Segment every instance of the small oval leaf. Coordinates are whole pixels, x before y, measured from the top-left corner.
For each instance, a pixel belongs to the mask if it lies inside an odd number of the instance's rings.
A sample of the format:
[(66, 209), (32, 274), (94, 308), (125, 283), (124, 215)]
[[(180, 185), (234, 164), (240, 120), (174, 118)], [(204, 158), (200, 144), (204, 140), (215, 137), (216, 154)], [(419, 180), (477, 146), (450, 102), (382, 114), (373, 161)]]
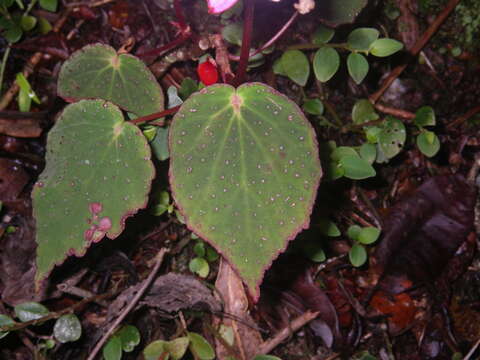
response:
[(196, 333), (188, 332), (188, 337), (190, 341), (190, 347), (191, 351), (195, 353), (197, 357), (201, 360), (213, 360), (215, 357), (215, 353), (212, 347), (204, 337)]
[(388, 38), (381, 38), (373, 42), (370, 49), (370, 53), (375, 56), (380, 57), (386, 57), (391, 55), (399, 51), (403, 48), (403, 44), (396, 40)]
[(416, 142), (419, 149), (424, 155), (428, 157), (432, 157), (436, 155), (440, 149), (440, 142), (438, 138), (435, 133), (425, 130), (420, 133), (417, 137)]
[(80, 322), (77, 316), (73, 314), (68, 314), (62, 316), (56, 320), (54, 327), (54, 335), (57, 340), (61, 343), (73, 342), (78, 340), (81, 336), (82, 332), (82, 327)]
[(348, 155), (341, 158), (339, 162), (342, 167), (345, 171), (344, 176), (351, 179), (358, 180), (365, 179), (370, 177), (374, 177), (376, 174), (375, 169), (365, 160), (361, 158), (357, 155), (357, 156)]
[(310, 64), (306, 55), (302, 52), (298, 50), (289, 50), (284, 52), (281, 58), (282, 67), (286, 74), (290, 79), (296, 83), (301, 86), (305, 86), (309, 77), (310, 73)]
[(356, 267), (359, 267), (366, 263), (367, 257), (366, 249), (362, 245), (358, 244), (354, 244), (350, 250), (349, 253), (349, 258), (352, 265)]
[(136, 327), (131, 325), (125, 325), (114, 335), (120, 338), (122, 344), (122, 348), (124, 352), (129, 352), (133, 351), (136, 346), (140, 343), (140, 333)]
[(122, 343), (119, 337), (115, 336), (114, 336), (109, 339), (109, 340), (105, 346), (104, 346), (102, 351), (103, 353), (104, 360), (121, 360), (122, 356)]
[(372, 28), (357, 28), (350, 33), (347, 40), (347, 43), (350, 49), (360, 51), (368, 51), (374, 41), (378, 39), (379, 35), (379, 30)]
[(25, 322), (39, 319), (49, 314), (49, 310), (41, 304), (36, 302), (27, 302), (15, 306), (14, 309), (16, 317), (20, 319), (20, 321)]
[(369, 65), (366, 59), (362, 54), (356, 53), (351, 53), (347, 59), (347, 66), (349, 74), (358, 86), (360, 84), (368, 73), (369, 69)]
[(314, 57), (313, 64), (314, 72), (317, 79), (322, 82), (326, 82), (332, 78), (337, 71), (340, 65), (340, 57), (338, 53), (335, 49), (328, 47), (321, 47), (316, 53)]
[[(14, 325), (15, 323), (15, 321), (10, 317), (6, 315), (2, 314), (0, 314), (0, 326)], [(1, 339), (9, 334), (9, 331), (4, 331), (6, 332), (0, 332), (0, 339)]]
[(358, 241), (363, 244), (367, 245), (376, 242), (380, 234), (380, 229), (379, 229), (375, 227), (366, 227), (361, 229), (358, 235)]

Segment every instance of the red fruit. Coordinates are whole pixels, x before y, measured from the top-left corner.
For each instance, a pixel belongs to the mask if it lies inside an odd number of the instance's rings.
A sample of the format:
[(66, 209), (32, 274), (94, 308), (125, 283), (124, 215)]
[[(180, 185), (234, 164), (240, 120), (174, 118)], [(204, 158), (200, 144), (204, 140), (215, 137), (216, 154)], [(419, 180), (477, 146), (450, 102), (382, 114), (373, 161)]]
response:
[(200, 80), (207, 86), (211, 85), (217, 82), (218, 80), (218, 74), (217, 69), (212, 60), (208, 60), (198, 65), (197, 69), (197, 73), (198, 75)]

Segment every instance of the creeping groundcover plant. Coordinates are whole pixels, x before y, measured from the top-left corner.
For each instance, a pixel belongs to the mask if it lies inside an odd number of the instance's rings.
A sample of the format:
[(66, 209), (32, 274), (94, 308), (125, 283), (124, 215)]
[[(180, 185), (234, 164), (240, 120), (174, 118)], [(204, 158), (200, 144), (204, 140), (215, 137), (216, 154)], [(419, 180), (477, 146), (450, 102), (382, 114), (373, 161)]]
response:
[[(226, 84), (211, 85), (191, 95), (181, 106), (172, 121), (168, 139), (170, 151), (170, 184), (176, 206), (185, 218), (188, 228), (215, 247), (238, 272), (254, 299), (258, 299), (260, 282), (266, 269), (297, 233), (307, 227), (321, 176), (317, 142), (313, 129), (297, 105), (279, 92), (262, 83), (245, 83), (237, 87)], [(113, 239), (123, 231), (127, 218), (146, 206), (155, 173), (148, 140), (136, 124), (142, 122), (141, 117), (164, 110), (164, 98), (161, 88), (143, 62), (131, 55), (119, 54), (109, 46), (95, 43), (77, 51), (64, 63), (59, 76), (58, 89), (60, 96), (72, 103), (63, 110), (48, 137), (46, 167), (36, 184), (33, 193), (34, 214), (37, 222), (37, 269), (36, 282), (38, 287), (55, 266), (63, 262), (69, 254), (82, 255), (90, 244), (106, 237)]]

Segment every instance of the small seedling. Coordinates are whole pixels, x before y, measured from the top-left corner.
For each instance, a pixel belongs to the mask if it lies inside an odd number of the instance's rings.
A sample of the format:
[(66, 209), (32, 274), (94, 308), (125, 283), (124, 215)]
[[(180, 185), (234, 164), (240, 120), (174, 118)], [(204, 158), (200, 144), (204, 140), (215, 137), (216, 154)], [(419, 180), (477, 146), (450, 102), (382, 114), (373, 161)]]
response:
[(353, 225), (348, 228), (347, 232), (347, 236), (354, 242), (349, 252), (349, 257), (350, 261), (353, 266), (358, 267), (362, 266), (366, 262), (367, 258), (367, 253), (364, 245), (368, 245), (372, 244), (378, 240), (381, 230), (375, 227), (361, 227), (357, 225)]

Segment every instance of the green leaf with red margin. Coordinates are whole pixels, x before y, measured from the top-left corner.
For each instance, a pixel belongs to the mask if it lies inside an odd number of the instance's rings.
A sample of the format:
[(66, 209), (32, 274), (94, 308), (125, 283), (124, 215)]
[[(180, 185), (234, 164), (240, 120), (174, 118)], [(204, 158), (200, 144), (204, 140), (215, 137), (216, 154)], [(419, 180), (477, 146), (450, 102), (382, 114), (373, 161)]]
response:
[(101, 100), (83, 100), (65, 108), (49, 134), (47, 145), (46, 166), (34, 187), (33, 194), (33, 211), (36, 219), (37, 235), (37, 268), (36, 281), (37, 287), (56, 265), (62, 263), (68, 255), (82, 256), (90, 244), (101, 240), (105, 235), (112, 240), (122, 232), (127, 218), (146, 206), (147, 198), (154, 175), (154, 168), (150, 159), (151, 155), (148, 143), (138, 127), (125, 121), (119, 108), (108, 102)]
[(74, 53), (63, 65), (59, 74), (58, 87), (58, 95), (71, 102), (83, 99), (99, 98), (110, 101), (121, 108), (138, 116), (144, 116), (164, 110), (164, 97), (161, 88), (153, 75), (143, 62), (137, 58), (127, 54), (118, 54), (112, 47), (101, 44), (88, 45)]
[(188, 98), (173, 119), (169, 135), (171, 157), (170, 168), (170, 179), (173, 196), (190, 229), (214, 246), (234, 267), (247, 285), (255, 300), (259, 298), (259, 286), (265, 271), (276, 257), (286, 248), (288, 240), (293, 239), (302, 229), (307, 228), (321, 175), (317, 141), (312, 127), (296, 104), (270, 87), (259, 83), (249, 83), (241, 86), (237, 89), (225, 84), (210, 86)]

